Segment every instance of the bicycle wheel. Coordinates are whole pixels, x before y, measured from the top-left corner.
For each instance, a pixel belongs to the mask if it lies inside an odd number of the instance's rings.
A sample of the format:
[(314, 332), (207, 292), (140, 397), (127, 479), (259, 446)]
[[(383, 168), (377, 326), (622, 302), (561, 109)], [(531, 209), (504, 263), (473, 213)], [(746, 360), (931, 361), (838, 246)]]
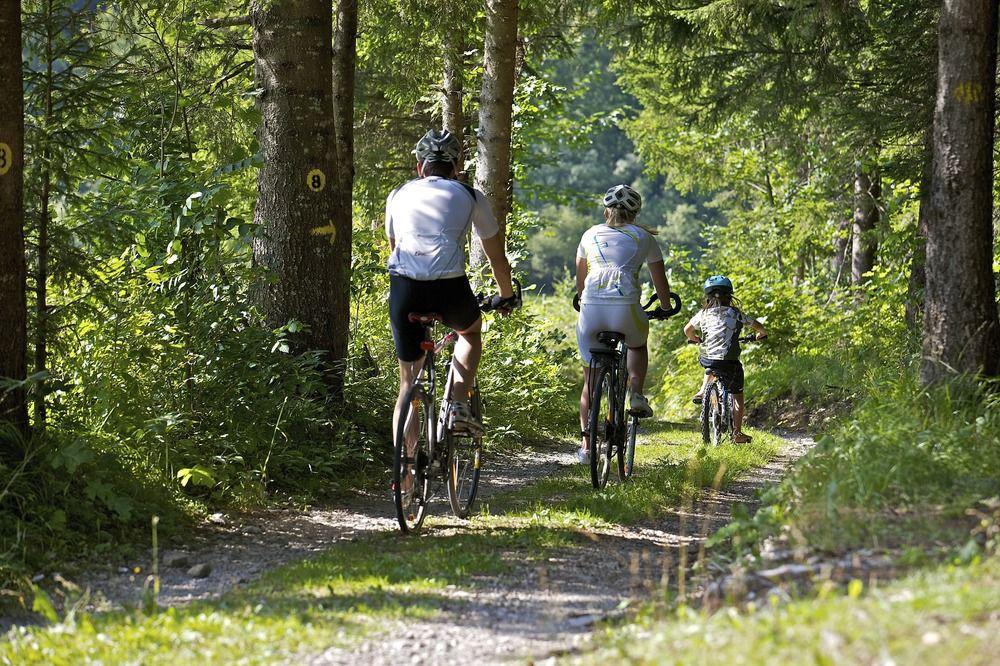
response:
[(702, 427), (703, 441), (717, 447), (720, 444), (723, 424), (722, 401), (718, 389), (715, 383), (711, 383), (704, 394), (703, 407)]
[(623, 481), (631, 478), (634, 472), (634, 459), (637, 436), (639, 429), (639, 418), (634, 415), (630, 415), (625, 438), (625, 448), (623, 472)]
[[(464, 519), (471, 513), (476, 496), (480, 475), (482, 448), (482, 436), (456, 435), (446, 430), (443, 437), (448, 450), (448, 494), (453, 513), (456, 517)], [(475, 387), (470, 405), (474, 416), (481, 422), (482, 416), (481, 402), (478, 387)]]
[(611, 368), (604, 365), (598, 372), (597, 380), (592, 386), (589, 423), (589, 448), (591, 479), (594, 489), (602, 489), (607, 485), (611, 462), (610, 457), (613, 434), (612, 421), (613, 398)]
[(409, 533), (419, 529), (425, 517), (428, 500), (429, 478), (430, 423), (432, 416), (432, 405), (423, 387), (417, 384), (410, 389), (403, 411), (400, 416), (395, 439), (392, 485), (397, 518), (402, 532)]
[(700, 422), (703, 444), (708, 445), (711, 440), (711, 413), (712, 413), (710, 396), (715, 386), (710, 383), (703, 392), (700, 414)]

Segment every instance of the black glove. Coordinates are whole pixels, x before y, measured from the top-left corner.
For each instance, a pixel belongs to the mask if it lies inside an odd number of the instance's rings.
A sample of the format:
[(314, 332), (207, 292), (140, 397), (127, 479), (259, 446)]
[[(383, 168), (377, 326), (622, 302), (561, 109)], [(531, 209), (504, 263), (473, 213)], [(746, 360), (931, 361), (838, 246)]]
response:
[(575, 293), (573, 299), (573, 305), (574, 309), (578, 312), (580, 311), (580, 295), (579, 293)]
[(658, 306), (658, 307), (651, 311), (647, 311), (647, 318), (651, 320), (663, 320), (667, 319), (672, 316), (672, 312), (664, 309)]
[(509, 311), (521, 306), (521, 299), (515, 294), (506, 298), (501, 297), (499, 294), (494, 294), (489, 301), (489, 310)]

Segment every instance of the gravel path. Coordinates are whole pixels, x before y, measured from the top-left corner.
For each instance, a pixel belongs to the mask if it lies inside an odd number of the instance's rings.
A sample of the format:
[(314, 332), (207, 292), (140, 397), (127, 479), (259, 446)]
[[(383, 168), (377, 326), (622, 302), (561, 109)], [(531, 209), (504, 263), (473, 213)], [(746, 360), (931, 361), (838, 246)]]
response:
[(494, 663), (520, 659), (539, 664), (578, 647), (588, 639), (595, 623), (623, 613), (630, 605), (661, 590), (665, 579), (676, 587), (678, 574), (696, 561), (706, 537), (729, 521), (734, 504), (756, 506), (758, 490), (779, 480), (786, 468), (814, 444), (810, 437), (781, 433), (788, 443), (779, 456), (720, 491), (710, 491), (701, 498), (653, 523), (589, 533), (589, 539), (548, 559), (544, 564), (524, 567), (505, 575), (480, 582), (471, 589), (451, 590), (443, 612), (434, 619), (400, 625), (349, 650), (334, 647), (303, 661), (316, 665), (347, 664), (454, 663)]
[[(445, 661), (495, 663), (514, 659), (538, 662), (576, 648), (588, 639), (595, 623), (624, 612), (631, 604), (660, 591), (665, 576), (675, 588), (678, 574), (696, 561), (706, 536), (729, 521), (733, 504), (755, 505), (757, 490), (780, 479), (785, 469), (813, 444), (809, 437), (782, 433), (789, 445), (778, 457), (730, 485), (725, 491), (709, 491), (696, 501), (654, 522), (587, 533), (589, 538), (571, 548), (553, 553), (545, 562), (526, 565), (499, 576), (475, 580), (469, 588), (449, 587), (443, 598), (441, 612), (432, 619), (388, 627), (350, 650), (333, 647), (320, 653), (302, 656), (301, 663), (320, 664), (438, 663)], [(178, 605), (213, 598), (271, 568), (321, 552), (338, 541), (353, 540), (370, 533), (397, 529), (393, 509), (387, 492), (353, 497), (337, 508), (271, 510), (221, 516), (187, 536), (184, 553), (166, 550), (164, 556), (184, 555), (184, 567), (161, 567), (160, 605)], [(552, 474), (576, 461), (571, 451), (504, 457), (502, 468), (487, 461), (481, 497), (486, 498)], [(151, 563), (139, 561), (131, 568), (111, 568), (91, 573), (76, 583), (92, 591), (92, 606), (97, 611), (140, 602)], [(186, 569), (197, 564), (210, 564), (212, 573), (202, 579), (191, 576)], [(436, 530), (461, 529), (461, 523), (450, 524), (439, 511)]]
[[(159, 602), (164, 606), (174, 606), (216, 597), (235, 586), (244, 584), (266, 570), (322, 552), (338, 541), (358, 539), (368, 533), (399, 529), (387, 487), (384, 493), (359, 494), (349, 498), (336, 508), (282, 509), (258, 510), (244, 514), (218, 515), (185, 537), (184, 551), (167, 548), (161, 553)], [(99, 611), (141, 602), (151, 569), (151, 557), (122, 565), (92, 570), (75, 584), (92, 591), (92, 609)], [(487, 456), (484, 477), (489, 480), (481, 486), (481, 497), (486, 498), (551, 474), (573, 460), (568, 453), (542, 452), (535, 455), (505, 458), (501, 468)], [(208, 576), (199, 579), (188, 574), (189, 568), (199, 564), (208, 564), (211, 570)], [(181, 566), (165, 566), (170, 559), (182, 555)]]

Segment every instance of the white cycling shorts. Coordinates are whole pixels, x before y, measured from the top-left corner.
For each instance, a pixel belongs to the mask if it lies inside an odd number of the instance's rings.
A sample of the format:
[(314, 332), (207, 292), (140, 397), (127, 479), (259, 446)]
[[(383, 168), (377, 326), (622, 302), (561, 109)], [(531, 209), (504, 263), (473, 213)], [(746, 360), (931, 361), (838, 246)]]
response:
[(576, 330), (579, 349), (583, 362), (589, 364), (591, 360), (590, 350), (605, 348), (596, 338), (601, 331), (615, 331), (623, 334), (626, 347), (635, 348), (646, 346), (649, 324), (646, 316), (637, 303), (583, 303), (581, 308)]

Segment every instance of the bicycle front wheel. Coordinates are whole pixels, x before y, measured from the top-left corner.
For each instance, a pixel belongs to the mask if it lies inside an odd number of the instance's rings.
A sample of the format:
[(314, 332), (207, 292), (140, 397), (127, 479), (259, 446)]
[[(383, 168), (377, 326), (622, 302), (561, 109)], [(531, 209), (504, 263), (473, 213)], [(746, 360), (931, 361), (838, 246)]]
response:
[(592, 386), (589, 422), (589, 448), (591, 479), (594, 489), (602, 489), (607, 485), (611, 462), (611, 446), (613, 438), (613, 391), (611, 368), (604, 366), (598, 372), (596, 381)]
[[(445, 431), (445, 444), (448, 448), (448, 494), (453, 513), (456, 517), (466, 519), (472, 511), (476, 496), (480, 477), (482, 450), (482, 436), (458, 435)], [(478, 387), (474, 388), (470, 406), (474, 416), (481, 424), (482, 420), (481, 400)]]
[(637, 437), (639, 429), (639, 420), (638, 416), (630, 415), (625, 438), (625, 447), (623, 473), (622, 479), (626, 480), (632, 477), (634, 470), (634, 460)]
[(417, 384), (410, 389), (398, 423), (395, 441), (392, 485), (396, 514), (401, 530), (405, 533), (417, 531), (423, 522), (428, 504), (430, 452), (430, 425), (433, 412), (430, 400), (422, 386)]

